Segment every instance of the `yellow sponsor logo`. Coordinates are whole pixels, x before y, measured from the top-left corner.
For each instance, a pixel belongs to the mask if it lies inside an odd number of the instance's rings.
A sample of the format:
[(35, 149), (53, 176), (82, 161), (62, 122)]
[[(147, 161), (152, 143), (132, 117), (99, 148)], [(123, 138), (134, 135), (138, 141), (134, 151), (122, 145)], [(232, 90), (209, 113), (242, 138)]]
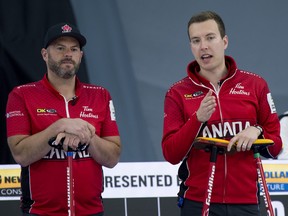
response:
[(191, 94), (184, 94), (184, 97), (187, 98), (193, 98), (193, 95)]
[(9, 169), (0, 169), (0, 189), (9, 188), (20, 188), (20, 169), (18, 168), (11, 168)]
[(264, 174), (265, 172), (265, 178), (267, 183), (288, 183), (288, 168), (287, 164), (263, 164)]
[(46, 109), (44, 109), (38, 108), (37, 111), (37, 113), (45, 113), (46, 111)]

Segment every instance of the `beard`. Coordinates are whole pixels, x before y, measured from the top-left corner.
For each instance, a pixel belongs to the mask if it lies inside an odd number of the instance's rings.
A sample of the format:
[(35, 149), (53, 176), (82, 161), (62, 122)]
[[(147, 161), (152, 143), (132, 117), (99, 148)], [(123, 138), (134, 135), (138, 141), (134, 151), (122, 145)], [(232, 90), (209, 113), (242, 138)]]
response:
[[(49, 69), (59, 77), (65, 79), (69, 79), (75, 76), (78, 71), (80, 66), (80, 61), (78, 64), (74, 61), (72, 59), (68, 59), (68, 58), (58, 61), (58, 62), (53, 60), (49, 54), (48, 55), (48, 65)], [(73, 64), (73, 67), (62, 67), (60, 66), (64, 63), (68, 63)]]

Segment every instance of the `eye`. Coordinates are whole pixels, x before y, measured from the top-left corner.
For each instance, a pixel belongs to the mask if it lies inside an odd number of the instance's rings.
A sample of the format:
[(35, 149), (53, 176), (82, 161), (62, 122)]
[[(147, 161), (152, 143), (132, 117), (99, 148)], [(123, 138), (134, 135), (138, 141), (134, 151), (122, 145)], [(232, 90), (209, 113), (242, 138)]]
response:
[(191, 43), (195, 45), (199, 43), (200, 41), (201, 40), (197, 38), (193, 38), (192, 40), (191, 38)]
[(214, 35), (211, 35), (207, 37), (207, 40), (210, 41), (216, 38), (215, 37)]
[(73, 52), (78, 52), (79, 50), (79, 48), (77, 47), (75, 47), (70, 50)]
[(65, 50), (63, 46), (58, 46), (55, 48), (59, 51), (64, 51)]

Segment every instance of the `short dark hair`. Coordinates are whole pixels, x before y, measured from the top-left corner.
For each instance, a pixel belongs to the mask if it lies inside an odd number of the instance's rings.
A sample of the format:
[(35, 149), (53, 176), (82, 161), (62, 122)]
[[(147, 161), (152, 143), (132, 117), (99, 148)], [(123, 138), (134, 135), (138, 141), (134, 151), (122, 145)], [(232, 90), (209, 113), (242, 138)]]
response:
[(194, 24), (192, 23), (196, 23), (203, 22), (209, 20), (213, 20), (217, 23), (220, 34), (222, 38), (226, 35), (225, 26), (223, 21), (221, 17), (216, 13), (212, 11), (203, 11), (191, 17), (188, 23), (188, 28), (187, 28), (189, 40), (190, 40), (189, 29), (190, 25)]

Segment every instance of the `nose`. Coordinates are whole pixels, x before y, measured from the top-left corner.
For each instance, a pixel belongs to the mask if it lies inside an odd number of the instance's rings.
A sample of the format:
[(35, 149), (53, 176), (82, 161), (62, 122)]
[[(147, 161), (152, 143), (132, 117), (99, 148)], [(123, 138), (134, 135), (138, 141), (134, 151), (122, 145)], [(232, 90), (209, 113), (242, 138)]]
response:
[(208, 44), (205, 40), (201, 40), (200, 48), (203, 50), (209, 49), (208, 48)]
[(68, 49), (66, 49), (64, 55), (66, 56), (64, 57), (68, 57), (72, 56), (72, 50)]

